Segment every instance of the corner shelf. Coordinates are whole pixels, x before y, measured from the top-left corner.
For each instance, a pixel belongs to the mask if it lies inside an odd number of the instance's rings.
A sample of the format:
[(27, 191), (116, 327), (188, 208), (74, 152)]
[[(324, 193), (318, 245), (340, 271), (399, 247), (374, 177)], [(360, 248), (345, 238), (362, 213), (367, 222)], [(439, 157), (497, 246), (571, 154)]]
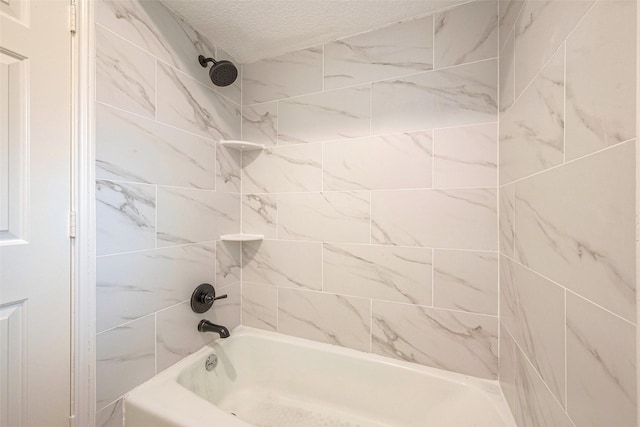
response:
[(264, 145), (245, 141), (235, 140), (220, 140), (220, 144), (228, 148), (240, 151), (260, 150), (264, 149)]
[(264, 235), (246, 234), (228, 234), (226, 235), (221, 235), (221, 240), (224, 241), (233, 241), (237, 242), (252, 241), (259, 241), (264, 239)]

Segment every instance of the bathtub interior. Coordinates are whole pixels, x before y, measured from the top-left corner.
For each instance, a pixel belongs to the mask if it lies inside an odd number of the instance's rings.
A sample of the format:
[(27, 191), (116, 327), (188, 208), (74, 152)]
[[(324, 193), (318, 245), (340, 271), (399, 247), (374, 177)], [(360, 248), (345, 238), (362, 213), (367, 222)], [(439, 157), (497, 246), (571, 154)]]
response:
[[(233, 339), (217, 341), (201, 351), (198, 359), (182, 369), (176, 379), (177, 383), (226, 412), (234, 415), (252, 425), (281, 427), (350, 426), (391, 427), (471, 425), (498, 427), (514, 425), (497, 383), (473, 378), (328, 345), (240, 327), (235, 330)], [(205, 371), (204, 361), (211, 352), (218, 356), (218, 365), (213, 371)]]

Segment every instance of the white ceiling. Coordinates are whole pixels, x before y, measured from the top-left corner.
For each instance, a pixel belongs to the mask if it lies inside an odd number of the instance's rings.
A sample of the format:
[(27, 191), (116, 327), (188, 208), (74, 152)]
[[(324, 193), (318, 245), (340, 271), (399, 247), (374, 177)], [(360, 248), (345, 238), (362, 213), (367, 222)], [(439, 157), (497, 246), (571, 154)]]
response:
[(427, 14), (435, 10), (470, 1), (468, 0), (160, 0), (179, 14), (197, 30), (208, 37), (213, 43), (221, 47), (234, 57), (241, 63), (247, 63), (340, 38)]

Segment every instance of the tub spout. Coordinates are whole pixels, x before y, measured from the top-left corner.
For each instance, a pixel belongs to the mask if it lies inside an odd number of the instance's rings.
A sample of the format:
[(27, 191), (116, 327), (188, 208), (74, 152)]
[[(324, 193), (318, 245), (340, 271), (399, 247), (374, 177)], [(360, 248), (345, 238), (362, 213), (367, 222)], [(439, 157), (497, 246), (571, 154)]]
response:
[(201, 332), (213, 332), (218, 333), (221, 338), (227, 338), (231, 335), (229, 331), (226, 327), (219, 325), (215, 324), (207, 320), (201, 320), (198, 325), (197, 329)]

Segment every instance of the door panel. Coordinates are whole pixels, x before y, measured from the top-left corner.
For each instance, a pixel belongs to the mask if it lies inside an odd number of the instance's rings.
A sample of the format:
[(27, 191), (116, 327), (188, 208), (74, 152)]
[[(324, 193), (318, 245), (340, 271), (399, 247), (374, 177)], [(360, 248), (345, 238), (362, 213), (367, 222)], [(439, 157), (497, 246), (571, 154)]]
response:
[(70, 248), (68, 214), (70, 209), (71, 107), (71, 35), (69, 31), (69, 2), (60, 0), (0, 0), (0, 426), (41, 426), (52, 427), (68, 425), (70, 393)]

